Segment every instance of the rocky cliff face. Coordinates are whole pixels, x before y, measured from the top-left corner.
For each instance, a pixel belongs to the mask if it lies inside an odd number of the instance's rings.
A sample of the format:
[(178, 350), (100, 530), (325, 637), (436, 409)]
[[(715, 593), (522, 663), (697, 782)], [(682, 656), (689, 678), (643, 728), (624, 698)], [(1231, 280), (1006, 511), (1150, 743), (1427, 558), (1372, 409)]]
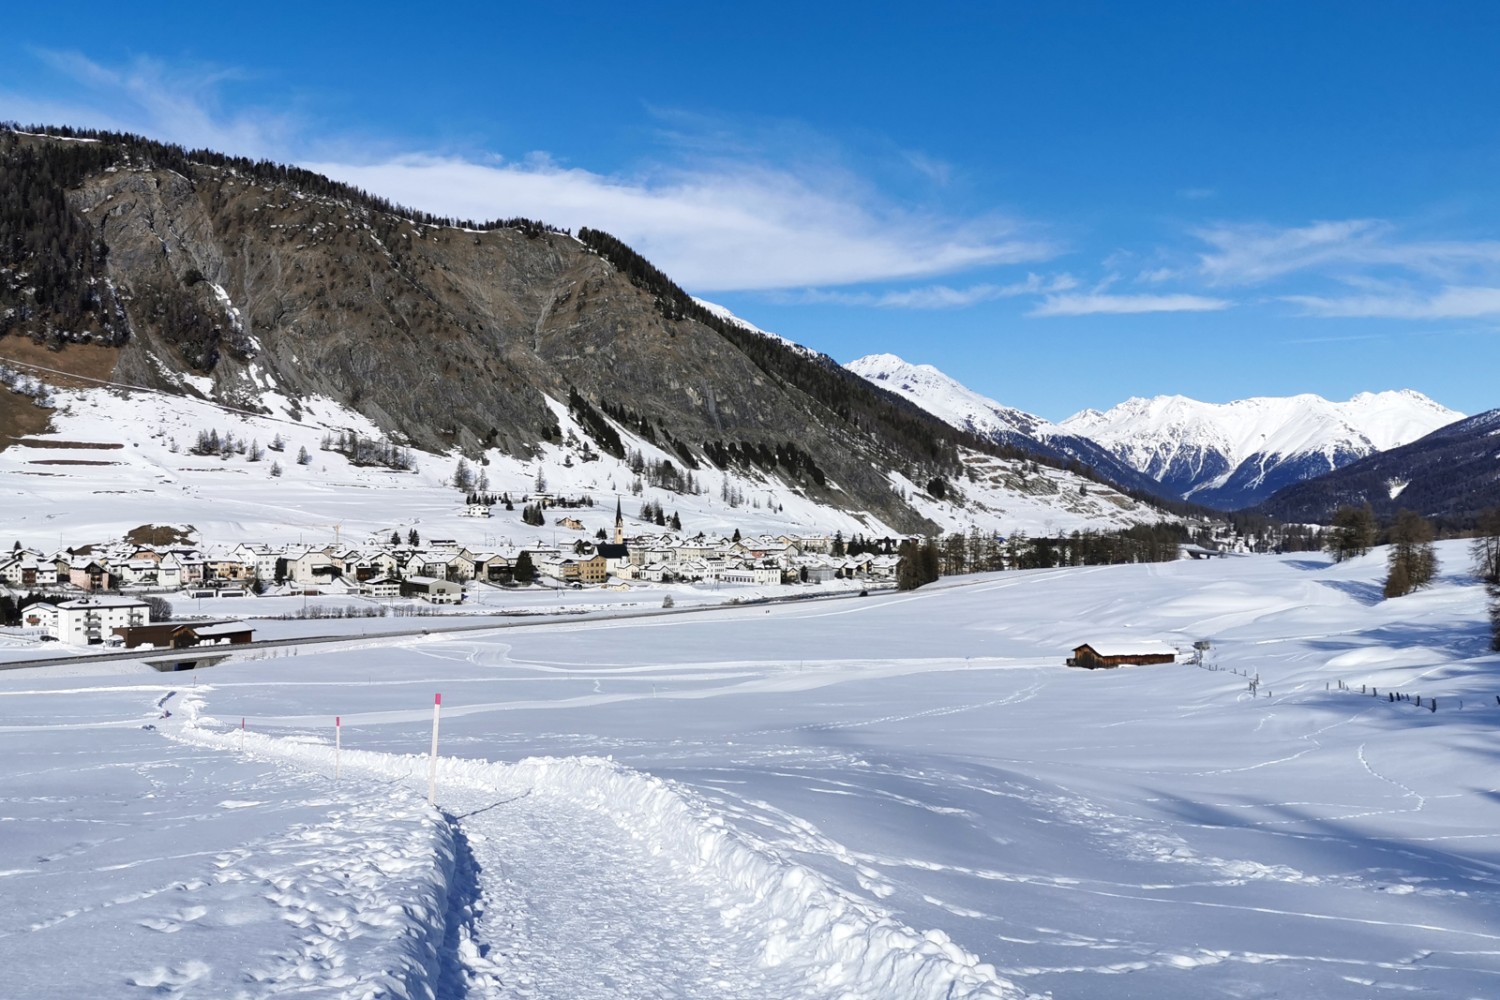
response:
[[(771, 471), (844, 509), (863, 509), (913, 531), (926, 523), (889, 485), (889, 469), (915, 480), (958, 472), (958, 445), (975, 442), (823, 359), (741, 330), (726, 329), (628, 251), (527, 222), (471, 228), (419, 217), (304, 172), (172, 149), (129, 137), (101, 136), (87, 142), (0, 132), (0, 167), (66, 199), (66, 220), (81, 231), (42, 293), (25, 283), (45, 255), (46, 232), (0, 246), (0, 356), (7, 338), (27, 337), (60, 350), (81, 341), (117, 349), (112, 380), (216, 399), (235, 406), (296, 414), (303, 399), (328, 396), (360, 411), (395, 438), (429, 450), (494, 448), (519, 457), (558, 431), (550, 400), (567, 401), (571, 390), (600, 410), (623, 412), (669, 442), (685, 463), (706, 462), (715, 442), (766, 446), (794, 443), (802, 454)], [(50, 173), (36, 163), (64, 163)]]

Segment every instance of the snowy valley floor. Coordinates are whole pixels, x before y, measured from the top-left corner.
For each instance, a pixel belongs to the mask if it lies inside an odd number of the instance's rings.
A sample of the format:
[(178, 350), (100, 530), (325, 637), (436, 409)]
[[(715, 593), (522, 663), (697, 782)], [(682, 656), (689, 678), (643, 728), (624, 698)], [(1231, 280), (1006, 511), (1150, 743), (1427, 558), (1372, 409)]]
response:
[[(1381, 553), (1336, 568), (1313, 556), (1002, 574), (856, 600), (379, 641), (363, 639), (173, 676), (98, 665), (0, 674), (0, 992), (21, 997), (127, 996), (952, 998), (1489, 997), (1500, 995), (1500, 790), (1495, 768), (1500, 659), (1486, 652), (1481, 591), (1464, 577), (1462, 545), (1440, 546), (1446, 572), (1436, 588), (1393, 602), (1378, 601)], [(1061, 666), (1073, 645), (1120, 634), (1190, 643), (1210, 638), (1209, 669), (1182, 664), (1089, 673)], [(433, 694), (444, 695), (436, 810), (426, 806)], [(334, 716), (342, 717), (342, 753), (334, 754)]]

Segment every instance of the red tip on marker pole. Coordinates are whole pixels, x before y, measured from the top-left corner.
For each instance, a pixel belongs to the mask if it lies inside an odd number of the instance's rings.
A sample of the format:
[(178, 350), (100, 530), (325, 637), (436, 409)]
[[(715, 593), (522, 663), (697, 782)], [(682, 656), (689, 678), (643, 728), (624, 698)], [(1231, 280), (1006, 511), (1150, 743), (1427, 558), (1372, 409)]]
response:
[(341, 727), (341, 717), (336, 716), (336, 728)]
[(436, 693), (435, 696), (435, 705), (441, 705), (441, 693)]

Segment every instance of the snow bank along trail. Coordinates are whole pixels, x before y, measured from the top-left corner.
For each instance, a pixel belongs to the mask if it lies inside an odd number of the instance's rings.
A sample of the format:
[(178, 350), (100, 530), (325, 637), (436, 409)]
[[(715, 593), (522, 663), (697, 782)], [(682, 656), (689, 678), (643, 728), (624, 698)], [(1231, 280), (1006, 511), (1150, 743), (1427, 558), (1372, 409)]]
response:
[[(813, 871), (748, 843), (690, 791), (603, 758), (534, 758), (513, 764), (440, 757), (431, 870), (444, 899), (404, 903), (349, 894), (347, 922), (367, 920), (360, 907), (375, 904), (406, 921), (397, 936), (408, 947), (395, 966), (426, 969), (426, 979), (401, 995), (447, 997), (563, 997), (864, 998), (1009, 1000), (1026, 994), (937, 931), (918, 933), (867, 903), (847, 895)], [(332, 745), (229, 730), (202, 713), (201, 688), (185, 698), (166, 735), (184, 742), (278, 760), (333, 778), (336, 754)], [(425, 791), (429, 761), (421, 756), (343, 750), (341, 783), (364, 785), (371, 806), (405, 809)]]

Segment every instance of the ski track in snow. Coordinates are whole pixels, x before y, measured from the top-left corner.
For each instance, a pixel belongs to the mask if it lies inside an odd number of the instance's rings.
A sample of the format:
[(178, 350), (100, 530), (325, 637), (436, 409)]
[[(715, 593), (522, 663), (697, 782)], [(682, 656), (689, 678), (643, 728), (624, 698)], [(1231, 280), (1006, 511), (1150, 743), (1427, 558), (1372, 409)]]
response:
[[(214, 883), (171, 887), (186, 905), (152, 926), (173, 934), (211, 911), (192, 897), (246, 881), (274, 887), (267, 897), (299, 932), (297, 943), (246, 973), (256, 986), (235, 996), (273, 996), (317, 984), (340, 996), (545, 998), (690, 997), (813, 999), (851, 997), (1017, 998), (1025, 995), (935, 930), (920, 935), (805, 869), (727, 830), (721, 816), (662, 780), (596, 758), (534, 759), (511, 765), (447, 758), (438, 760), (439, 815), (422, 802), (427, 760), (367, 751), (343, 751), (339, 788), (354, 804), (330, 821), (215, 859), (224, 872)], [(321, 743), (224, 730), (201, 713), (207, 688), (195, 688), (161, 732), (176, 741), (271, 761), (332, 778), (335, 750)], [(207, 963), (189, 958), (180, 964), (140, 970), (131, 981), (165, 996), (187, 996), (211, 971)], [(390, 952), (362, 948), (372, 936), (396, 941)], [(266, 862), (289, 852), (291, 863)]]

